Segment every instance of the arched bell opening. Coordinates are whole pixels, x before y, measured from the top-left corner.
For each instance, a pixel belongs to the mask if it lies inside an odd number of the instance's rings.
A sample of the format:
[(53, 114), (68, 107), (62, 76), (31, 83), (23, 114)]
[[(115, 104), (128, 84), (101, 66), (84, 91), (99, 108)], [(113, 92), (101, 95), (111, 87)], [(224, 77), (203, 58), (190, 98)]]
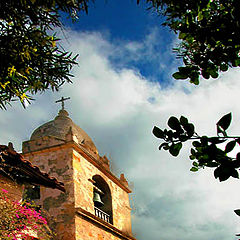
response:
[(95, 215), (108, 222), (112, 224), (113, 224), (112, 204), (112, 200), (111, 193), (110, 189), (108, 185), (103, 178), (99, 175), (96, 175), (92, 178), (94, 182), (93, 185), (94, 185), (93, 190), (93, 201), (95, 209)]

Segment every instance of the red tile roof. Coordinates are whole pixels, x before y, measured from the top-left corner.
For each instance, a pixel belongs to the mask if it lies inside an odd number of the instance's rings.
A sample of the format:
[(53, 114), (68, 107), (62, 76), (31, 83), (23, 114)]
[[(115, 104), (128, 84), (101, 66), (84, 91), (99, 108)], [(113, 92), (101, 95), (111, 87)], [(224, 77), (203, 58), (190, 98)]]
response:
[(58, 181), (56, 178), (50, 177), (47, 173), (43, 173), (39, 168), (39, 167), (32, 165), (30, 161), (24, 159), (22, 155), (18, 153), (13, 149), (11, 144), (9, 144), (9, 146), (4, 145), (0, 145), (0, 174), (2, 174), (7, 177), (11, 178), (11, 179), (20, 183), (28, 183), (34, 185), (39, 185), (51, 188), (56, 188), (64, 192), (65, 192), (64, 184), (63, 183)]

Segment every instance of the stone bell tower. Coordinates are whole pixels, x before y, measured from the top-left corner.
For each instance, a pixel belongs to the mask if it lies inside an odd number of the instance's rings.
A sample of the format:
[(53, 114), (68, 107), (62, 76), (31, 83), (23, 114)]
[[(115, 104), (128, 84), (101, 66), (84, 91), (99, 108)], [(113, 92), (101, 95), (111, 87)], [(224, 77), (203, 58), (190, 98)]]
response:
[(131, 191), (123, 174), (118, 178), (109, 170), (109, 161), (106, 156), (101, 157), (98, 152), (91, 138), (78, 126), (69, 118), (69, 114), (64, 108), (63, 97), (62, 100), (62, 107), (55, 119), (46, 123), (39, 127), (33, 132), (29, 141), (23, 142), (23, 156), (42, 170), (65, 184), (66, 193), (61, 193), (57, 190), (41, 187), (35, 201), (45, 209), (53, 219), (50, 225), (56, 233), (56, 240), (101, 240), (136, 239), (132, 237), (131, 224), (131, 210), (129, 202), (129, 194)]

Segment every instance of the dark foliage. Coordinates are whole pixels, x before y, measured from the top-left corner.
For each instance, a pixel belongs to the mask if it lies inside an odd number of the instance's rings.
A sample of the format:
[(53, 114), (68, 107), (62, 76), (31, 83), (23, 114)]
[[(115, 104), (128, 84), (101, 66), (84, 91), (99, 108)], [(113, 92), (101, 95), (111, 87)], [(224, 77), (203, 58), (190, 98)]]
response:
[[(192, 146), (189, 157), (193, 162), (190, 171), (195, 172), (202, 168), (214, 168), (214, 177), (220, 181), (225, 181), (231, 177), (235, 178), (239, 178), (240, 162), (240, 152), (236, 153), (236, 157), (230, 157), (228, 153), (232, 152), (237, 145), (240, 145), (240, 136), (228, 136), (227, 131), (231, 123), (232, 118), (231, 113), (228, 113), (219, 120), (216, 125), (217, 131), (217, 135), (212, 137), (206, 136), (200, 136), (196, 133), (194, 125), (188, 121), (188, 119), (182, 116), (178, 120), (175, 116), (170, 117), (168, 121), (168, 125), (171, 129), (165, 129), (163, 130), (158, 127), (154, 126), (153, 130), (153, 134), (164, 142), (159, 145), (159, 150), (163, 149), (168, 151), (171, 155), (176, 157), (179, 154), (184, 142), (188, 141), (192, 141)], [(240, 216), (240, 209), (233, 211)]]
[[(180, 41), (179, 45), (174, 50), (183, 61), (184, 65), (178, 68), (178, 72), (174, 73), (173, 76), (176, 79), (190, 79), (190, 83), (199, 84), (200, 75), (201, 76), (206, 79), (213, 78), (217, 78), (221, 71), (227, 71), (229, 67), (236, 67), (240, 66), (240, 46), (239, 42), (240, 36), (240, 16), (239, 12), (240, 6), (240, 1), (236, 0), (200, 0), (196, 1), (188, 0), (146, 0), (150, 7), (155, 9), (162, 15), (166, 17), (163, 25), (167, 26), (173, 31), (178, 34)], [(140, 0), (137, 1), (139, 4)]]
[[(214, 174), (215, 178), (217, 178), (221, 181), (225, 181), (230, 177), (239, 178), (238, 171), (240, 167), (240, 153), (237, 154), (235, 158), (229, 157), (228, 154), (235, 148), (236, 144), (240, 144), (240, 137), (236, 137), (228, 136), (226, 131), (231, 123), (231, 112), (221, 118), (216, 124), (217, 128), (217, 136), (212, 137), (204, 136), (199, 136), (195, 131), (194, 125), (188, 122), (188, 119), (182, 116), (178, 119), (175, 117), (170, 117), (168, 121), (169, 130), (167, 129), (162, 130), (155, 126), (153, 129), (153, 134), (158, 138), (163, 139), (164, 142), (159, 146), (159, 150), (160, 149), (168, 150), (170, 154), (177, 157), (182, 147), (182, 143), (192, 139), (192, 146), (191, 150), (190, 159), (193, 160), (193, 165), (190, 171), (197, 171), (201, 168), (209, 167), (211, 168), (215, 168)], [(223, 150), (223, 143), (227, 144)], [(218, 146), (221, 144), (221, 147)]]
[(50, 36), (50, 32), (55, 27), (61, 27), (61, 23), (59, 13), (61, 11), (67, 12), (74, 20), (76, 18), (79, 11), (83, 11), (87, 12), (87, 6), (88, 0), (65, 1), (43, 0), (4, 0), (0, 2), (0, 108), (6, 108), (6, 104), (17, 98), (24, 104), (25, 100), (30, 100), (32, 95), (50, 88), (57, 91), (64, 82), (70, 82), (70, 71), (75, 62), (76, 56), (72, 58), (72, 54), (64, 50), (56, 43), (58, 40), (54, 34)]

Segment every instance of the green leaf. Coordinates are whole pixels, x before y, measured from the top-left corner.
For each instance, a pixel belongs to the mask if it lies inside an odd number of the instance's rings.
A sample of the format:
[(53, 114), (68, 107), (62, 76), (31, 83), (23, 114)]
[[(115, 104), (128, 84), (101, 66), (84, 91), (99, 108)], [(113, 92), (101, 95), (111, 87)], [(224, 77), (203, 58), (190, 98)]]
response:
[(170, 140), (171, 141), (173, 137), (174, 134), (172, 130), (168, 130), (166, 134), (168, 136), (168, 140)]
[(176, 130), (180, 128), (180, 124), (178, 119), (175, 117), (173, 116), (169, 118), (168, 122), (168, 126), (172, 129)]
[(178, 67), (179, 72), (182, 73), (188, 74), (187, 73), (189, 72), (190, 68), (185, 66), (183, 67)]
[(177, 157), (182, 147), (182, 143), (180, 142), (176, 144), (173, 144), (170, 146), (169, 151), (171, 155), (176, 157), (176, 155)]
[(196, 85), (199, 85), (199, 74), (196, 76), (191, 76), (190, 79), (190, 83), (192, 83)]
[(191, 150), (190, 150), (192, 155), (195, 155), (196, 153), (196, 152), (192, 147)]
[(168, 144), (167, 144), (163, 146), (164, 151), (165, 150), (169, 150), (169, 148), (170, 148)]
[(240, 153), (237, 154), (237, 159), (233, 161), (232, 162), (233, 167), (235, 168), (239, 168), (240, 166), (240, 161), (239, 157)]
[(193, 166), (198, 167), (198, 163), (197, 162), (193, 162)]
[(229, 142), (228, 142), (226, 146), (225, 147), (225, 152), (227, 153), (231, 152), (234, 148), (236, 144), (236, 141), (234, 140)]
[(192, 123), (190, 123), (185, 127), (185, 131), (186, 130), (189, 137), (192, 137), (194, 134), (194, 129), (195, 131), (194, 126)]
[(240, 209), (236, 209), (235, 211), (234, 209), (235, 215), (236, 213), (239, 217), (240, 215)]
[(211, 72), (210, 70), (210, 74), (212, 78), (218, 78), (219, 75), (217, 71), (216, 70), (212, 70)]
[(236, 67), (240, 65), (240, 59), (235, 59), (232, 63), (233, 66)]
[(178, 72), (177, 72), (172, 75), (174, 79), (179, 80), (183, 80), (188, 78), (188, 75), (184, 73)]
[(194, 160), (196, 157), (193, 155), (191, 155), (189, 156), (190, 160)]
[(230, 177), (230, 174), (222, 174), (219, 176), (219, 180), (220, 182), (225, 181)]
[(224, 166), (223, 165), (219, 166), (219, 167), (215, 169), (214, 174), (215, 178), (219, 178), (219, 180), (220, 182), (225, 181), (231, 176), (231, 170), (228, 166)]
[(239, 175), (237, 170), (236, 169), (232, 169), (231, 174), (231, 176), (235, 178), (239, 178)]
[(220, 165), (216, 162), (210, 162), (205, 165), (208, 167), (218, 167)]
[(199, 171), (198, 170), (198, 168), (197, 167), (193, 167), (189, 170), (193, 172)]
[(184, 135), (179, 135), (179, 141), (184, 142), (188, 140), (190, 138), (188, 136)]
[(201, 143), (197, 141), (193, 141), (192, 144), (194, 147), (200, 147), (201, 145)]
[(228, 65), (223, 63), (223, 64), (220, 65), (220, 70), (225, 72), (226, 71), (228, 70)]
[(186, 16), (185, 21), (186, 25), (189, 25), (189, 20), (188, 16)]
[(210, 78), (210, 74), (207, 72), (203, 70), (202, 71), (202, 75), (205, 79), (209, 79)]
[(226, 139), (221, 139), (218, 137), (212, 137), (207, 139), (209, 140), (208, 141), (212, 143), (217, 144), (222, 143), (226, 141)]
[(215, 169), (214, 172), (214, 177), (217, 179), (219, 176), (221, 171), (220, 167), (219, 167)]
[(219, 133), (223, 134), (224, 137), (227, 137), (227, 135), (226, 131), (222, 130), (217, 124), (217, 135), (221, 134)]
[(181, 39), (185, 39), (185, 38), (187, 34), (182, 32), (181, 31), (178, 38)]
[(217, 126), (218, 126), (224, 130), (226, 130), (230, 125), (232, 119), (231, 112), (225, 115), (217, 122)]
[(240, 152), (238, 152), (236, 156), (236, 160), (232, 161), (232, 164), (234, 168), (239, 168), (240, 166)]
[(201, 10), (200, 12), (199, 10), (198, 15), (198, 21), (202, 21), (204, 17)]
[(188, 124), (188, 119), (186, 117), (182, 116), (180, 118), (180, 124), (183, 125), (183, 126)]
[(163, 143), (159, 146), (159, 150), (161, 150), (163, 147), (164, 150), (168, 150), (169, 149), (164, 149), (168, 147), (168, 143)]
[(158, 138), (164, 138), (165, 135), (163, 131), (159, 128), (155, 126), (154, 127), (152, 131), (152, 132), (154, 135), (155, 136)]

